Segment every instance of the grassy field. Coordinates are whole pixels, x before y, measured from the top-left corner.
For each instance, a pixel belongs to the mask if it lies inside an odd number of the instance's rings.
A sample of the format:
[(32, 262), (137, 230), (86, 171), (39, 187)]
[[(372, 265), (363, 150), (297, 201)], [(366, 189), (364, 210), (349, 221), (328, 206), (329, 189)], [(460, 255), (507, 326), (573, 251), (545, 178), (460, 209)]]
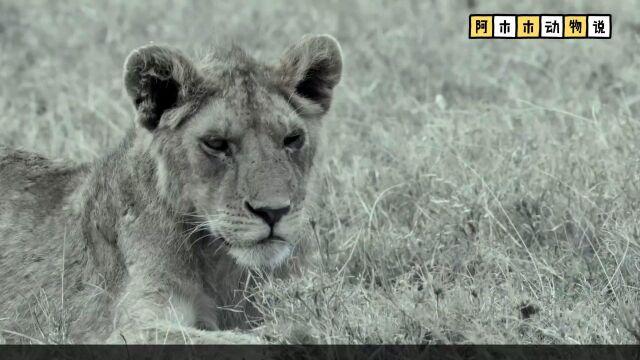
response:
[[(550, 0), (524, 3), (489, 1), (339, 1), (243, 2), (108, 1), (31, 1), (3, 0), (0, 9), (0, 143), (84, 161), (91, 160), (118, 143), (133, 120), (133, 110), (122, 89), (121, 68), (128, 51), (150, 41), (175, 45), (192, 55), (203, 54), (218, 41), (234, 41), (259, 58), (274, 61), (285, 47), (307, 33), (332, 33), (342, 43), (346, 70), (325, 128), (326, 144), (319, 178), (316, 220), (318, 259), (300, 278), (266, 283), (257, 293), (265, 315), (263, 333), (272, 341), (290, 343), (627, 343), (640, 342), (640, 12), (635, 1), (565, 3)], [(480, 41), (467, 39), (469, 13), (613, 13), (613, 40), (572, 40)]]

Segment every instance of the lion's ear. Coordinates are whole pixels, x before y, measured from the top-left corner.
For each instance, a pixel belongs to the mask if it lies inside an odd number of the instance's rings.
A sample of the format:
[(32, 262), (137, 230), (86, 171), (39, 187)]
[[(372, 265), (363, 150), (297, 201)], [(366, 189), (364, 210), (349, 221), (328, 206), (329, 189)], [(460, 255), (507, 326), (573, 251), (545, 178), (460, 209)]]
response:
[(342, 54), (340, 46), (336, 39), (329, 35), (319, 35), (317, 36), (306, 36), (297, 44), (292, 46), (285, 51), (276, 70), (276, 76), (277, 80), (298, 111), (304, 116), (324, 115), (330, 107), (332, 99), (333, 89), (340, 81), (342, 70)]
[(124, 69), (124, 80), (126, 91), (133, 101), (138, 114), (138, 120), (142, 126), (150, 130), (157, 128), (164, 113), (169, 110), (181, 106), (198, 79), (198, 75), (193, 63), (177, 50), (166, 46), (148, 45), (134, 50), (126, 59)]

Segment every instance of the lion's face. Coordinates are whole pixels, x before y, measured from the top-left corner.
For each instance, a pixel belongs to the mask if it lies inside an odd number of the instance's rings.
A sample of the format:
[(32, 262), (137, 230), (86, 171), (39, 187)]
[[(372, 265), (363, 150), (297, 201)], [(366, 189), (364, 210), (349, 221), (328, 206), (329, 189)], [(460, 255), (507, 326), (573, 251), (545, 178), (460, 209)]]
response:
[[(284, 260), (301, 235), (301, 229), (305, 225), (304, 206), (307, 180), (314, 157), (318, 126), (299, 117), (281, 96), (258, 88), (253, 99), (246, 98), (246, 89), (241, 87), (229, 89), (227, 95), (210, 101), (190, 120), (182, 136), (182, 142), (186, 151), (183, 159), (189, 164), (191, 176), (185, 180), (184, 188), (198, 212), (206, 221), (211, 232), (225, 240), (230, 252), (241, 263), (248, 265), (276, 264)], [(246, 104), (253, 101), (253, 106)]]
[(192, 209), (196, 218), (216, 237), (222, 240), (230, 254), (242, 265), (252, 267), (275, 267), (285, 260), (303, 236), (308, 220), (304, 214), (308, 180), (316, 151), (321, 116), (329, 109), (332, 89), (339, 82), (341, 67), (341, 53), (336, 41), (328, 36), (310, 37), (286, 51), (278, 67), (259, 64), (236, 49), (212, 59), (203, 68), (197, 68), (174, 50), (153, 46), (134, 51), (127, 61), (125, 79), (129, 93), (134, 99), (141, 124), (153, 134), (152, 142), (158, 163), (158, 184), (161, 194)]

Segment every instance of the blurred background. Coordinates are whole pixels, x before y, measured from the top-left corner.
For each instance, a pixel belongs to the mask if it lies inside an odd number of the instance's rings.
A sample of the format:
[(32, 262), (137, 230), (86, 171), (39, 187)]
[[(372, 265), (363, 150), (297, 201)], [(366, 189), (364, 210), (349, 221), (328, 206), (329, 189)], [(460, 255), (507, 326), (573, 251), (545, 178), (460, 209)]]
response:
[[(274, 62), (285, 48), (307, 33), (331, 33), (343, 44), (345, 69), (330, 116), (325, 119), (325, 144), (317, 189), (317, 260), (299, 278), (269, 282), (255, 291), (264, 315), (263, 334), (277, 342), (356, 343), (629, 343), (640, 341), (640, 273), (639, 212), (640, 10), (635, 0), (610, 2), (572, 1), (503, 2), (499, 1), (252, 1), (240, 2), (120, 0), (106, 2), (2, 0), (0, 12), (0, 143), (87, 162), (117, 145), (133, 121), (133, 109), (122, 88), (122, 64), (130, 50), (153, 41), (177, 46), (196, 59), (222, 43), (235, 42), (261, 61)], [(468, 40), (468, 18), (471, 13), (505, 13), (612, 14), (612, 40)]]

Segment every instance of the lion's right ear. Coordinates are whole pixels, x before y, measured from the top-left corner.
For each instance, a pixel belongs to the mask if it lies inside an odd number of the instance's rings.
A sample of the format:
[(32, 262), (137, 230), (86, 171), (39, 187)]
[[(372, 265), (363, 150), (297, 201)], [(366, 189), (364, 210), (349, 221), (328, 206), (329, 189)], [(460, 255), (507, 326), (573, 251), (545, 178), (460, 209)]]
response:
[(276, 69), (276, 78), (289, 100), (303, 116), (322, 116), (328, 111), (332, 101), (334, 87), (340, 82), (342, 71), (342, 52), (338, 41), (330, 35), (305, 36), (299, 43), (289, 48), (284, 52), (279, 65)]
[(126, 91), (133, 101), (138, 115), (138, 120), (142, 126), (149, 130), (153, 130), (159, 126), (164, 113), (183, 104), (191, 91), (195, 87), (199, 77), (193, 63), (177, 50), (166, 46), (146, 45), (133, 51), (126, 59), (124, 71), (124, 80)]

